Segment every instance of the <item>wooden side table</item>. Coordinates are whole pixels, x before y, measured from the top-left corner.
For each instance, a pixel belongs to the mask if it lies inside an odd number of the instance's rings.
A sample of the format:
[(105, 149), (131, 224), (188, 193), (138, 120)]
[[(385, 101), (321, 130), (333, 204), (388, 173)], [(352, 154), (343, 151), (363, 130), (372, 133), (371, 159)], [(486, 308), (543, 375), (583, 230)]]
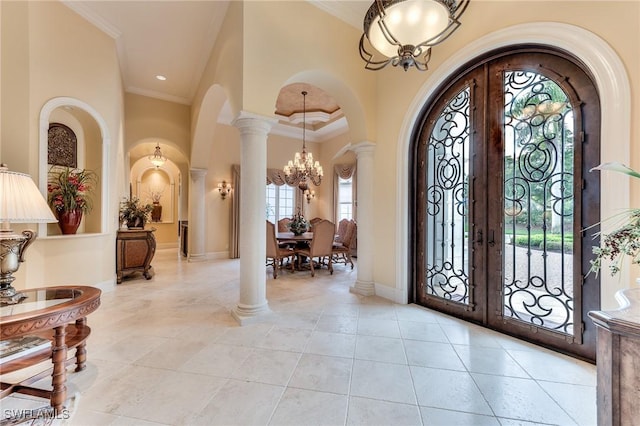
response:
[[(1, 383), (0, 399), (15, 392), (49, 399), (54, 412), (60, 412), (66, 399), (66, 364), (75, 361), (77, 373), (86, 367), (86, 341), (91, 331), (86, 322), (86, 316), (99, 308), (101, 291), (96, 288), (85, 286), (61, 286), (26, 290), (21, 292), (27, 297), (17, 304), (0, 306), (0, 336), (2, 340), (28, 335), (35, 335), (50, 339), (53, 345), (38, 352), (28, 354), (0, 365), (0, 374), (8, 373), (37, 364), (48, 359), (52, 359), (52, 367), (18, 383)], [(52, 390), (47, 390), (29, 386), (47, 376), (52, 376)], [(75, 359), (67, 360), (67, 351), (75, 348)]]
[(598, 426), (607, 426), (636, 425), (640, 416), (640, 405), (638, 399), (640, 392), (640, 288), (622, 290), (615, 295), (621, 306), (618, 310), (610, 311), (592, 311), (588, 314), (597, 326), (597, 404)]
[(156, 242), (154, 234), (155, 228), (150, 229), (128, 230), (120, 230), (117, 232), (116, 249), (116, 263), (117, 283), (120, 284), (125, 274), (137, 272), (142, 272), (145, 279), (151, 279), (151, 275), (149, 271), (151, 267), (151, 262), (155, 253), (156, 247)]

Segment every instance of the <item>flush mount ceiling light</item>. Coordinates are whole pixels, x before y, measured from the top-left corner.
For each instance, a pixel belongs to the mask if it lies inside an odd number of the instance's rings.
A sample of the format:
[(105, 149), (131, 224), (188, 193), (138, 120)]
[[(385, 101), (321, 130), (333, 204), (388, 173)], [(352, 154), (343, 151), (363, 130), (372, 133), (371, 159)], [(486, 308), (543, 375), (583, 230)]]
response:
[(158, 142), (155, 148), (154, 154), (153, 154), (147, 157), (153, 165), (157, 168), (161, 167), (167, 160), (167, 159), (162, 153), (160, 149), (159, 143)]
[[(365, 68), (371, 70), (379, 70), (390, 64), (394, 66), (401, 65), (406, 72), (409, 67), (413, 66), (422, 71), (427, 70), (431, 54), (431, 47), (444, 41), (461, 25), (459, 18), (465, 10), (470, 0), (376, 0), (369, 8), (364, 19), (364, 32), (361, 37), (359, 47), (360, 55), (366, 63)], [(373, 59), (377, 52), (386, 59)], [(365, 38), (367, 42), (365, 47)]]
[(163, 75), (157, 75), (154, 77), (158, 80), (162, 81), (166, 81), (167, 79), (167, 77)]

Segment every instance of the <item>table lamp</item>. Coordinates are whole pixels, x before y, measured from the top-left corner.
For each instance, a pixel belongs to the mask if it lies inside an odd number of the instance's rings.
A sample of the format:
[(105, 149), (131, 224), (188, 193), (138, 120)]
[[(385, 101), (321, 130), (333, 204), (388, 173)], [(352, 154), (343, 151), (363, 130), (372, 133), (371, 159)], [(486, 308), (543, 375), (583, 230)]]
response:
[(10, 227), (10, 223), (45, 223), (57, 221), (46, 201), (29, 175), (10, 171), (4, 164), (0, 164), (0, 304), (15, 304), (26, 297), (22, 293), (18, 293), (11, 285), (15, 278), (12, 274), (19, 269), (19, 264), (24, 261), (24, 255), (26, 248), (37, 238), (37, 232), (30, 230), (25, 230), (20, 234), (14, 233)]

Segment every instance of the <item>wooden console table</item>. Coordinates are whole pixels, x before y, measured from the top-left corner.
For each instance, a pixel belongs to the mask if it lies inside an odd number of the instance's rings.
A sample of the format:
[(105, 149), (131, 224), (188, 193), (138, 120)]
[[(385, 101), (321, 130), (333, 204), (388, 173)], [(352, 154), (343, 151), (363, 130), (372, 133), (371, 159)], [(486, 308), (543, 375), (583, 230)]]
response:
[(640, 288), (621, 290), (616, 294), (616, 298), (620, 304), (620, 309), (613, 311), (593, 311), (588, 314), (597, 326), (597, 412), (599, 426), (615, 426), (636, 425), (640, 416), (640, 405), (637, 400), (640, 395)]
[(142, 272), (145, 279), (151, 279), (150, 269), (152, 260), (156, 249), (156, 242), (154, 234), (155, 228), (150, 229), (128, 230), (120, 230), (117, 232), (116, 249), (116, 263), (117, 283), (121, 284), (124, 274), (136, 272)]
[[(60, 412), (66, 399), (66, 364), (76, 362), (75, 372), (85, 369), (86, 355), (86, 341), (91, 331), (86, 322), (86, 316), (99, 308), (101, 291), (95, 288), (86, 286), (61, 286), (32, 289), (21, 292), (27, 296), (19, 304), (0, 306), (0, 336), (2, 340), (28, 335), (35, 335), (52, 340), (52, 347), (0, 364), (0, 374), (4, 374), (37, 364), (48, 359), (52, 359), (52, 367), (34, 376), (15, 384), (1, 382), (0, 399), (15, 392), (49, 399), (54, 412)], [(52, 390), (39, 389), (29, 386), (48, 375), (52, 375)], [(76, 348), (75, 357), (67, 361), (67, 350)]]

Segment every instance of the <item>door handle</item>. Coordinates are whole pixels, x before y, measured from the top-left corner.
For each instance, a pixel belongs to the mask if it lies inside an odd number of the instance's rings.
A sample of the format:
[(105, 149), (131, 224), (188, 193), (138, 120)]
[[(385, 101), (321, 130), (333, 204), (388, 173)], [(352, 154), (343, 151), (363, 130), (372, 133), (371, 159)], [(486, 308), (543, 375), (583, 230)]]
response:
[(483, 234), (482, 230), (478, 230), (476, 234), (476, 237), (475, 241), (472, 241), (476, 244), (481, 245), (483, 244)]
[(495, 243), (494, 231), (492, 230), (489, 231), (488, 245), (492, 247), (496, 244)]

